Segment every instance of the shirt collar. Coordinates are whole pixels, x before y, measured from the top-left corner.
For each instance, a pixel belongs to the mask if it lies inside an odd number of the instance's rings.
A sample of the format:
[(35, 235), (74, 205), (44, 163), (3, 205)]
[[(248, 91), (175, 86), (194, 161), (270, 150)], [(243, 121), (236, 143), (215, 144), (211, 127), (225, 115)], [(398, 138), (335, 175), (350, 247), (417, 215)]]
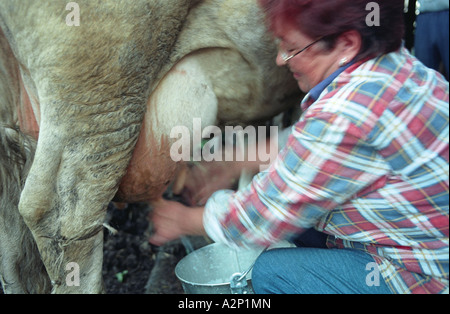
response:
[(309, 93), (309, 98), (312, 98), (313, 101), (316, 101), (320, 96), (327, 86), (329, 86), (335, 79), (337, 77), (355, 63), (355, 60), (352, 61), (346, 65), (341, 67), (330, 75), (330, 76), (325, 79), (314, 87), (313, 87)]

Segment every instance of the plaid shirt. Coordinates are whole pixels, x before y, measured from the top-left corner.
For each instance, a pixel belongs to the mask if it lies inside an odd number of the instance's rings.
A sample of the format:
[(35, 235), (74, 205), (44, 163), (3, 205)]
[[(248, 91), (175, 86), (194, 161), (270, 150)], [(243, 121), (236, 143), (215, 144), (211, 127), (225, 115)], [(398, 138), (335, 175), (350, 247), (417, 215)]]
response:
[(257, 175), (248, 187), (237, 192), (219, 191), (209, 199), (205, 209), (204, 223), (207, 233), (217, 242), (223, 242), (233, 246), (266, 245), (290, 238), (312, 227), (329, 235), (327, 245), (331, 248), (350, 248), (362, 250), (372, 255), (384, 279), (393, 291), (399, 293), (448, 293), (449, 265), (449, 146), (449, 85), (442, 76), (424, 66), (404, 49), (397, 52), (352, 65), (333, 80), (315, 100), (309, 93), (302, 103), (304, 114), (293, 128), (287, 144), (268, 170)]

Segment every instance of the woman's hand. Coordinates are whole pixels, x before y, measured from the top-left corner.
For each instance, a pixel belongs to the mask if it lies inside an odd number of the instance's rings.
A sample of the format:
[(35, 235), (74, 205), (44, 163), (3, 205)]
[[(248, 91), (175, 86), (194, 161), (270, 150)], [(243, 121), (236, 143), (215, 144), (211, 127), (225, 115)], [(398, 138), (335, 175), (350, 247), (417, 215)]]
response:
[(203, 225), (203, 215), (204, 207), (199, 207), (191, 208), (174, 201), (161, 200), (153, 204), (153, 210), (150, 219), (153, 223), (155, 233), (150, 237), (149, 242), (160, 247), (166, 243), (179, 238), (185, 235), (206, 235)]
[[(259, 172), (261, 165), (263, 165), (268, 161), (262, 162), (259, 158), (258, 146), (255, 144), (248, 144), (247, 153), (251, 151), (251, 156), (255, 156), (257, 160), (233, 161), (224, 161), (202, 162), (193, 163), (191, 167), (184, 174), (182, 180), (177, 181), (177, 192), (181, 191), (181, 195), (186, 202), (194, 206), (201, 206), (205, 205), (210, 196), (216, 191), (226, 189), (236, 189), (241, 175), (244, 171), (250, 174), (255, 174)], [(235, 152), (233, 147), (233, 151), (228, 155), (235, 156), (241, 155), (239, 151)], [(264, 147), (270, 147), (270, 141), (268, 141)], [(223, 161), (227, 155), (224, 153)]]
[(237, 185), (241, 169), (239, 163), (233, 162), (205, 162), (194, 164), (189, 168), (181, 195), (185, 201), (193, 206), (204, 206), (209, 197), (216, 191), (224, 189), (234, 189)]

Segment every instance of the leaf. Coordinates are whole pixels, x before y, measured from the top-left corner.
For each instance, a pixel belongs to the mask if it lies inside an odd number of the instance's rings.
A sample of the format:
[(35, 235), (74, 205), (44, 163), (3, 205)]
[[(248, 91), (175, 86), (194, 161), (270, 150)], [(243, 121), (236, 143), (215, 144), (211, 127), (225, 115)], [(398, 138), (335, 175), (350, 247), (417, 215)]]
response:
[(128, 273), (128, 270), (125, 270), (116, 274), (115, 275), (116, 279), (121, 283), (123, 282), (124, 278)]

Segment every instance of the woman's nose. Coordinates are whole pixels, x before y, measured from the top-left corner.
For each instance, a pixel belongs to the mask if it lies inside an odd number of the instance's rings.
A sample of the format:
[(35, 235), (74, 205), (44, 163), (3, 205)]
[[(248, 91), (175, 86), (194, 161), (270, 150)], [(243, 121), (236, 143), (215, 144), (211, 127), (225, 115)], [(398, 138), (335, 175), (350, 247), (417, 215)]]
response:
[(286, 65), (286, 63), (283, 57), (282, 58), (282, 53), (279, 49), (276, 57), (276, 64), (281, 67)]

